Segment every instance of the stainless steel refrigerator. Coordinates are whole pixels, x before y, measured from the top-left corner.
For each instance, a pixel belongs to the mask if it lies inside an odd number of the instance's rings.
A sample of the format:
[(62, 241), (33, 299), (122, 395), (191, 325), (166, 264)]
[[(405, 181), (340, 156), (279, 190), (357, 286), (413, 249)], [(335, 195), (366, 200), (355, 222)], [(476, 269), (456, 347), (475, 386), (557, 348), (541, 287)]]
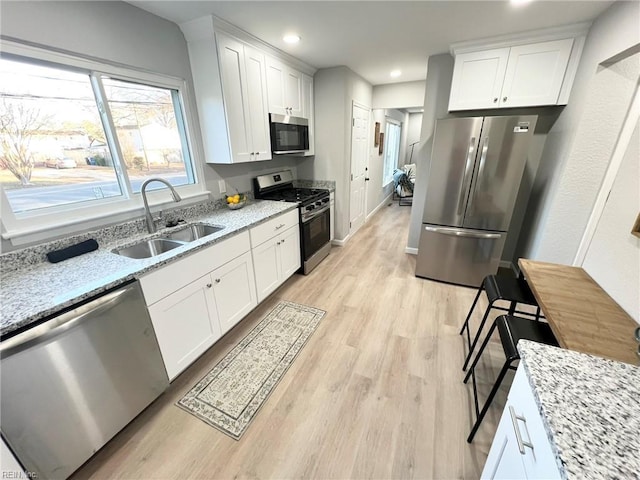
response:
[(479, 286), (485, 276), (497, 272), (538, 116), (502, 116), (441, 119), (436, 122), (429, 172), (416, 269), (416, 276), (469, 286)]

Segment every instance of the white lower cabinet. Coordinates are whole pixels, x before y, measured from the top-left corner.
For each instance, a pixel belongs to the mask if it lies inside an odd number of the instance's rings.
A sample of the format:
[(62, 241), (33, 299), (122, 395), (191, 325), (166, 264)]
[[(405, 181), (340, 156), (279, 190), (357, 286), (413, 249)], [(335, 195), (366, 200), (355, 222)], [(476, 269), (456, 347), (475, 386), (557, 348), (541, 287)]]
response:
[(173, 379), (194, 361), (257, 305), (253, 266), (248, 233), (245, 232), (176, 261), (141, 278), (140, 281), (169, 379)]
[(212, 272), (211, 276), (216, 308), (222, 334), (226, 333), (257, 305), (256, 291), (253, 272), (254, 268), (250, 251), (242, 255)]
[(300, 268), (301, 262), (299, 225), (295, 225), (252, 249), (255, 273), (258, 302), (262, 301)]
[(507, 479), (511, 480), (522, 479), (561, 479), (555, 458), (522, 363), (518, 369), (509, 393), (507, 403), (503, 412), (481, 476), (482, 479)]
[(193, 282), (154, 304), (148, 307), (169, 379), (172, 380), (213, 344), (222, 335), (212, 288), (211, 277), (208, 275)]
[(297, 210), (292, 210), (275, 217), (249, 230), (251, 242), (258, 302), (262, 301), (300, 268), (301, 264), (300, 234), (299, 225), (299, 215)]

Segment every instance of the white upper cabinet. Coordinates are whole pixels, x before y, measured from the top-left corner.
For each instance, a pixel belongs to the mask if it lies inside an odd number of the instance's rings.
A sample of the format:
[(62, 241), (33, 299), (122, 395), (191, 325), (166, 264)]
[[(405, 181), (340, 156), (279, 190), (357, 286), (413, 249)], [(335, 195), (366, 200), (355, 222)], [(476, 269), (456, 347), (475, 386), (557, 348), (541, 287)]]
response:
[(517, 46), (510, 49), (509, 58), (503, 84), (500, 102), (502, 107), (520, 106), (557, 105), (573, 44), (573, 38), (568, 39)]
[[(269, 132), (265, 61), (264, 54), (233, 38), (219, 33), (214, 34), (211, 25), (207, 35), (197, 36), (188, 42), (188, 46), (204, 148), (206, 163), (227, 164), (272, 159)], [(194, 28), (199, 34), (203, 26), (195, 24)], [(183, 26), (185, 33), (190, 31), (188, 26)]]
[(487, 108), (494, 108), (498, 107), (509, 55), (509, 48), (503, 48), (484, 51), (456, 55), (449, 106), (449, 111)]
[(511, 43), (506, 40), (481, 45), (461, 44), (451, 47), (455, 59), (449, 103), (449, 111), (481, 109), (493, 109), (555, 105), (563, 105), (567, 103), (584, 43), (585, 26), (579, 25), (565, 31), (552, 31), (536, 38), (543, 41), (527, 41), (521, 38)]
[(231, 155), (231, 162), (212, 162), (215, 163), (236, 163), (271, 159), (266, 97), (265, 66), (264, 55), (241, 42), (221, 34), (216, 34), (222, 83), (222, 91), (228, 126)]
[(256, 156), (253, 160), (267, 160), (272, 158), (270, 136), (268, 118), (268, 109), (266, 83), (265, 56), (257, 50), (245, 45), (245, 62), (247, 74), (247, 93), (248, 105), (250, 116), (253, 150)]
[(289, 115), (299, 117), (303, 117), (303, 84), (302, 86), (303, 73), (286, 65), (275, 58), (267, 57), (267, 76), (268, 102), (269, 112), (284, 115)]

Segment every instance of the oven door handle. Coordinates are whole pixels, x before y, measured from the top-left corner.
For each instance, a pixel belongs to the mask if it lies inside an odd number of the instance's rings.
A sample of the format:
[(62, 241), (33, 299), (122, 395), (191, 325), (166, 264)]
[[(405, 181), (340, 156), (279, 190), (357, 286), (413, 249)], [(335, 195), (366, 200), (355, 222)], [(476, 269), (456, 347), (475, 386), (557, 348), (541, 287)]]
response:
[(327, 205), (327, 206), (319, 210), (315, 210), (311, 211), (313, 212), (312, 216), (306, 219), (303, 218), (302, 224), (303, 223), (307, 223), (314, 218), (325, 212), (330, 210), (330, 206)]

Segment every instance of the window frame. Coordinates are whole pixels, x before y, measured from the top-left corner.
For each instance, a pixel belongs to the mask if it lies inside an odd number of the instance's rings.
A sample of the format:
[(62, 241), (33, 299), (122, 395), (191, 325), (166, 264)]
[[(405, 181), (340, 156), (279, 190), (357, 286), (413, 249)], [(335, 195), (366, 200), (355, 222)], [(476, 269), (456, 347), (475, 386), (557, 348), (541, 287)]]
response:
[[(78, 224), (103, 225), (112, 221), (130, 220), (132, 215), (143, 208), (141, 194), (131, 192), (126, 169), (121, 167), (122, 155), (118, 143), (109, 138), (115, 135), (103, 86), (99, 78), (105, 77), (177, 91), (177, 101), (182, 111), (176, 113), (176, 121), (184, 127), (184, 136), (181, 131), (181, 140), (188, 150), (190, 167), (185, 164), (185, 169), (193, 175), (194, 183), (175, 187), (187, 204), (208, 199), (210, 192), (206, 189), (202, 162), (197, 160), (202, 157), (199, 146), (194, 141), (198, 136), (194, 127), (196, 118), (190, 101), (193, 97), (188, 84), (184, 79), (121, 65), (110, 64), (100, 60), (82, 57), (64, 52), (50, 50), (0, 38), (0, 53), (8, 58), (88, 74), (98, 103), (103, 103), (103, 108), (97, 107), (103, 124), (109, 121), (110, 128), (105, 129), (112, 155), (119, 157), (114, 169), (122, 191), (122, 196), (49, 207), (43, 209), (14, 213), (8, 201), (4, 188), (0, 188), (0, 220), (2, 224), (2, 238), (10, 240), (15, 245), (45, 240), (63, 233), (69, 233), (85, 227)], [(175, 204), (165, 189), (147, 191), (148, 202), (153, 207)]]

